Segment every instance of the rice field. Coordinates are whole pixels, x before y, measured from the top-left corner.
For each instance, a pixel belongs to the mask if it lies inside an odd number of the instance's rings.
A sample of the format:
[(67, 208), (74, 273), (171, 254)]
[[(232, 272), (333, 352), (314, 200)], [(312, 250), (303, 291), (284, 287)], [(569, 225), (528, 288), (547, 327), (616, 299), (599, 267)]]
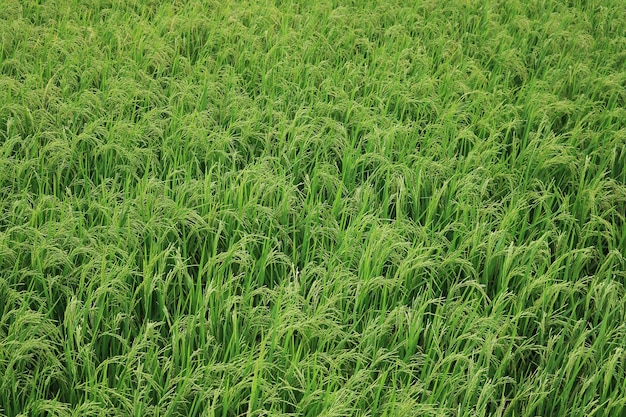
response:
[(626, 8), (622, 0), (183, 0), (0, 0), (0, 417), (81, 416), (331, 417), (474, 416), (626, 416)]

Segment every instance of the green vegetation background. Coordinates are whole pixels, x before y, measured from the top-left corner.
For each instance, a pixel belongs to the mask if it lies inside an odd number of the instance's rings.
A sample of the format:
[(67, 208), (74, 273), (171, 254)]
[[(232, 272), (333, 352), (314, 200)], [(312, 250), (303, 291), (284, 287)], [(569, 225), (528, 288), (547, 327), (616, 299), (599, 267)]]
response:
[(9, 416), (626, 416), (626, 8), (621, 0), (236, 1), (0, 0), (0, 415)]

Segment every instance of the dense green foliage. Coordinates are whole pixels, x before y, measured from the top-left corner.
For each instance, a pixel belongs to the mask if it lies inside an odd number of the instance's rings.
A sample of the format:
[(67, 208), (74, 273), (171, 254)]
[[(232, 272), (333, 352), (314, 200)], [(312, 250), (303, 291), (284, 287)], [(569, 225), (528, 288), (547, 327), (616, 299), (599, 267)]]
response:
[(37, 416), (617, 416), (626, 414), (626, 8), (621, 0), (236, 1), (68, 0), (44, 1), (0, 0), (0, 416)]

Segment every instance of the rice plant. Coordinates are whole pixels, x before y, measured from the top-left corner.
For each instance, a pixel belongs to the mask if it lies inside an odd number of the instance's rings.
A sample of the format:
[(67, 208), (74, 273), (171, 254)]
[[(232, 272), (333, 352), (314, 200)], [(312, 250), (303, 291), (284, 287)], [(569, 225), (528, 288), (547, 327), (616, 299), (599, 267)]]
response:
[(156, 2), (152, 0), (25, 1), (3, 0), (0, 5), (0, 416), (371, 416), (620, 416), (626, 412), (626, 11), (619, 0), (355, 1), (229, 0)]

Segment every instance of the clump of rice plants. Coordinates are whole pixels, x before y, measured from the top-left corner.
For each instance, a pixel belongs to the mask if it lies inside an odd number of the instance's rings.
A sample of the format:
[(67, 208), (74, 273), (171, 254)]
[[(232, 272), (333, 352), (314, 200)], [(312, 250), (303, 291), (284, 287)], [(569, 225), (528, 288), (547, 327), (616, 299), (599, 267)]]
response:
[(617, 416), (626, 413), (626, 12), (619, 0), (575, 1), (278, 1), (3, 1), (0, 10), (0, 416), (382, 416)]

